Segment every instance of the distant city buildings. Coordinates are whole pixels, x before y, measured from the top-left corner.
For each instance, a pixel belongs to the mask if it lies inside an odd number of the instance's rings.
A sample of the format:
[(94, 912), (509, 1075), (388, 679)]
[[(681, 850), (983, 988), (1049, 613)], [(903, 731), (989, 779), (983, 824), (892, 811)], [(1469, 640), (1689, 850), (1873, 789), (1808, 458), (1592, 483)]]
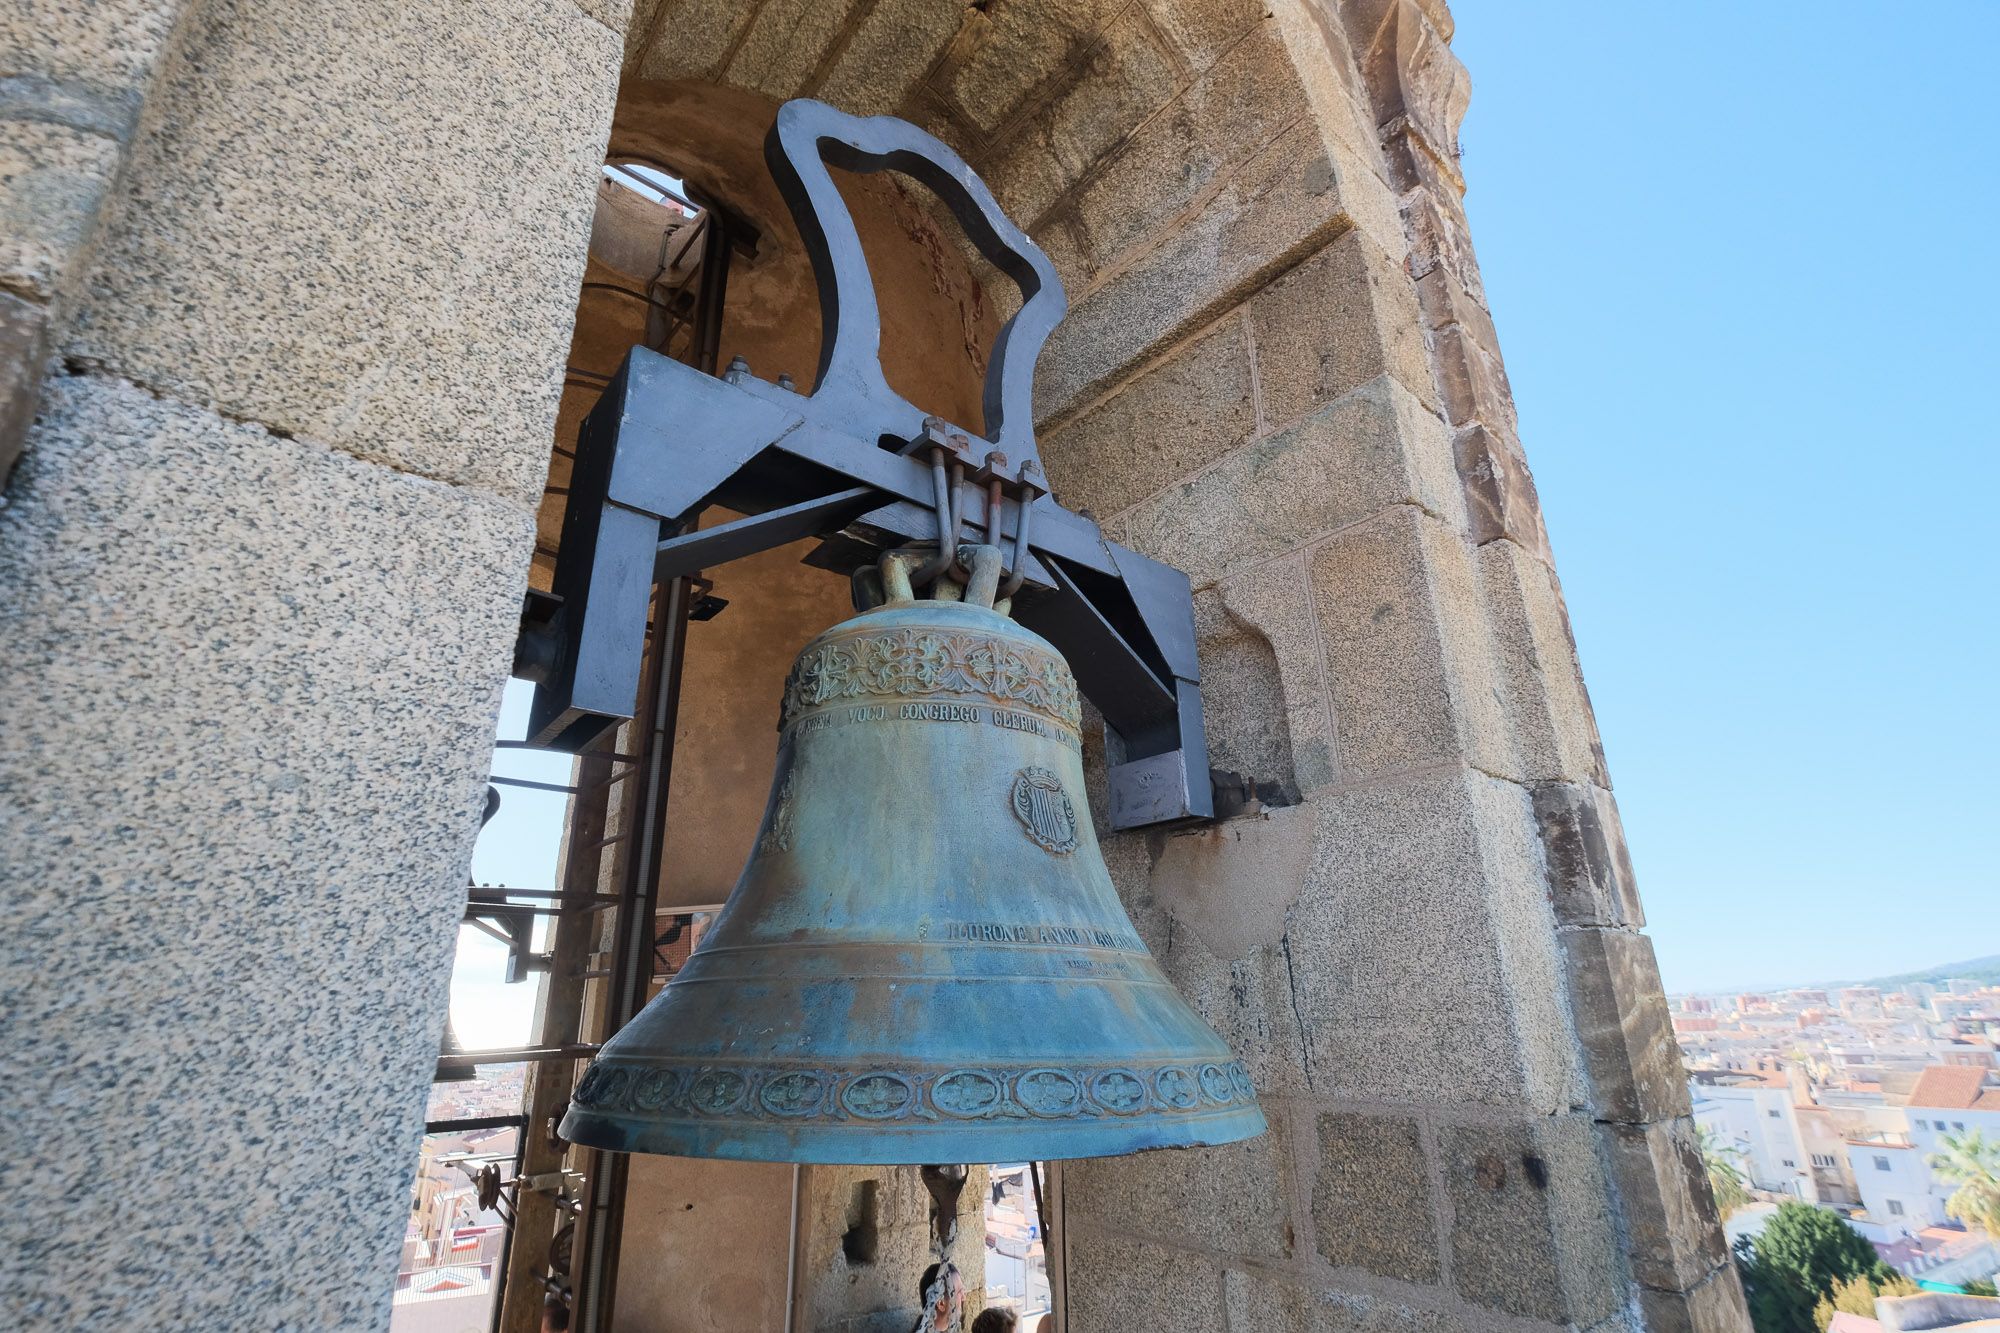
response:
[(1938, 1177), (1931, 1164), (1943, 1138), (1978, 1131), (2000, 1141), (2000, 987), (1961, 977), (1937, 985), (1915, 982), (1893, 990), (1868, 986), (1673, 999), (1673, 1026), (1688, 1065), (1694, 1119), (1729, 1155), (1751, 1189), (1768, 1202), (1790, 1198), (1839, 1211), (1898, 1269), (1928, 1282), (1958, 1284), (2000, 1271), (1996, 1238), (1969, 1231), (1944, 1210), (1955, 1185)]

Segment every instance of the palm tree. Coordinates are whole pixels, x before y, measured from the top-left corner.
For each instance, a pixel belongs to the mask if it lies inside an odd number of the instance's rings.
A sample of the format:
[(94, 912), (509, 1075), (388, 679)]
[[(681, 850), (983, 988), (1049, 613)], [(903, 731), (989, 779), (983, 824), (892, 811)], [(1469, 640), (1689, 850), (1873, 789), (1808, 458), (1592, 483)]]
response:
[(1709, 1127), (1697, 1125), (1699, 1150), (1716, 1202), (1721, 1219), (1726, 1220), (1735, 1211), (1753, 1200), (1746, 1178), (1737, 1163), (1742, 1154), (1741, 1148), (1726, 1140)]
[(1978, 1129), (1966, 1134), (1939, 1138), (1940, 1151), (1929, 1158), (1930, 1164), (1940, 1177), (1958, 1186), (1946, 1204), (1946, 1212), (1969, 1226), (1983, 1230), (1990, 1236), (2000, 1240), (2000, 1142), (1988, 1141)]

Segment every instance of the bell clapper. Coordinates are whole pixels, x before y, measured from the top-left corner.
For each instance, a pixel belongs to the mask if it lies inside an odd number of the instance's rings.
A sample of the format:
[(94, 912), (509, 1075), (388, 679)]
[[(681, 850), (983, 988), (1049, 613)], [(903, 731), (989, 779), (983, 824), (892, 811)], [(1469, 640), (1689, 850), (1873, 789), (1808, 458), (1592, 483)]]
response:
[(921, 1179), (932, 1198), (931, 1216), (933, 1236), (939, 1261), (944, 1261), (957, 1233), (958, 1200), (969, 1175), (968, 1166), (960, 1165), (926, 1165), (920, 1168)]

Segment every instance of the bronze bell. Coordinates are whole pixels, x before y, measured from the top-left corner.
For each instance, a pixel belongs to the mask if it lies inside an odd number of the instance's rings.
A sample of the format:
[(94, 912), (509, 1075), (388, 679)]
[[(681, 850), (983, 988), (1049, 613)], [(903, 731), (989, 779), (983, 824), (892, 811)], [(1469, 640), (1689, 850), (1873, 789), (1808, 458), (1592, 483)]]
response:
[(1236, 1141), (1266, 1129), (1249, 1080), (1221, 1038), (1182, 1000), (1147, 951), (1116, 896), (1085, 805), (1078, 686), (1052, 645), (993, 609), (999, 552), (974, 546), (969, 586), (954, 600), (916, 600), (906, 554), (888, 556), (881, 571), (887, 601), (824, 632), (800, 654), (786, 686), (774, 785), (751, 857), (727, 904), (677, 977), (605, 1046), (576, 1089), (560, 1134), (576, 1143), (617, 1151), (777, 1161), (880, 1164), (1060, 1159)]

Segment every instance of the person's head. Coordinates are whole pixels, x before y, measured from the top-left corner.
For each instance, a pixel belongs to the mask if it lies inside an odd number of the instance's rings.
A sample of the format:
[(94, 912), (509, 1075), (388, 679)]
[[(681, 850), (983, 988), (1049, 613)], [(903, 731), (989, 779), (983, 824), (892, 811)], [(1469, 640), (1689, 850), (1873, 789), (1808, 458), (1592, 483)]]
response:
[[(919, 1283), (919, 1302), (929, 1302), (933, 1317), (932, 1323), (939, 1329), (956, 1329), (963, 1315), (965, 1291), (962, 1278), (954, 1265), (933, 1263), (924, 1271)], [(939, 1284), (938, 1280), (941, 1270), (944, 1276), (943, 1284)]]
[(541, 1333), (565, 1333), (569, 1326), (569, 1311), (559, 1296), (551, 1295), (545, 1301), (542, 1314)]
[(971, 1333), (1016, 1333), (1020, 1322), (1017, 1313), (1011, 1309), (1003, 1307), (992, 1307), (981, 1312), (975, 1319), (971, 1327)]

